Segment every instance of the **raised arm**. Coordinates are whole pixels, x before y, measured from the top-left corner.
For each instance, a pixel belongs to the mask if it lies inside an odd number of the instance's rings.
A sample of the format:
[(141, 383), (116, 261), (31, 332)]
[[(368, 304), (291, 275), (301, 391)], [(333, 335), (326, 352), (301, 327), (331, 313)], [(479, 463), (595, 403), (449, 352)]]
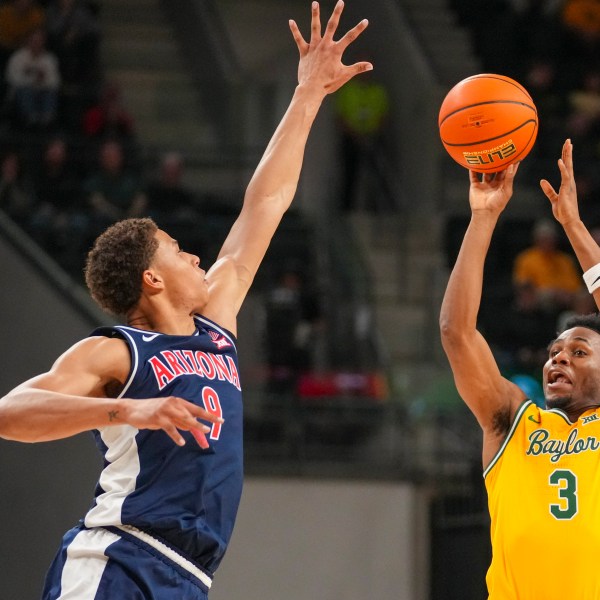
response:
[[(576, 255), (581, 267), (585, 273), (600, 263), (600, 248), (581, 220), (579, 215), (576, 188), (573, 165), (573, 146), (570, 139), (567, 139), (563, 145), (561, 158), (557, 161), (561, 177), (561, 182), (558, 194), (547, 180), (541, 180), (540, 184), (542, 189), (548, 198), (552, 206), (553, 215), (563, 228)], [(597, 306), (600, 307), (600, 286), (592, 293)], [(591, 282), (600, 277), (600, 267), (591, 273)]]
[(507, 432), (517, 407), (525, 397), (517, 386), (502, 376), (487, 342), (476, 328), (477, 317), (481, 299), (483, 281), (484, 263), (498, 218), (512, 195), (513, 180), (517, 170), (517, 165), (510, 165), (507, 170), (495, 175), (484, 175), (482, 180), (476, 172), (470, 171), (470, 202), (472, 214), (460, 251), (450, 277), (441, 307), (440, 324), (442, 344), (450, 363), (458, 391), (477, 419), (484, 432), (483, 461), (486, 466), (499, 448)]
[(125, 424), (141, 429), (163, 429), (177, 444), (181, 445), (185, 442), (178, 430), (190, 430), (200, 445), (207, 446), (204, 434), (210, 429), (198, 422), (198, 418), (214, 422), (219, 420), (203, 409), (180, 398), (171, 397), (137, 400), (109, 397), (111, 390), (119, 389), (128, 376), (130, 361), (129, 352), (123, 340), (110, 338), (94, 337), (81, 341), (62, 355), (47, 373), (35, 377), (23, 383), (0, 399), (0, 437), (23, 442), (34, 442), (54, 440), (69, 437), (84, 431)]
[(305, 41), (294, 21), (290, 21), (290, 28), (299, 51), (298, 83), (289, 106), (274, 134), (247, 188), (241, 212), (224, 243), (217, 261), (207, 274), (210, 290), (210, 299), (204, 314), (233, 330), (233, 320), (244, 299), (283, 215), (290, 205), (295, 194), (301, 169), (307, 139), (314, 120), (325, 97), (339, 88), (357, 74), (372, 68), (371, 63), (361, 62), (346, 67), (342, 62), (343, 51), (367, 28), (367, 20), (362, 21), (338, 40), (334, 40), (344, 3), (339, 0), (322, 35), (319, 2), (312, 2), (311, 40)]

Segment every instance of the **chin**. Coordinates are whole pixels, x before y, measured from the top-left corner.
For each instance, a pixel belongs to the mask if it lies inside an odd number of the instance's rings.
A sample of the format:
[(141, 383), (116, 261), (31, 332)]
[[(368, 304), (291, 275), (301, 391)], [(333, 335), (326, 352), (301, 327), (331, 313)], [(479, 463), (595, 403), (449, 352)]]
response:
[(572, 398), (569, 396), (564, 396), (562, 397), (546, 398), (545, 403), (547, 409), (564, 409), (570, 405)]

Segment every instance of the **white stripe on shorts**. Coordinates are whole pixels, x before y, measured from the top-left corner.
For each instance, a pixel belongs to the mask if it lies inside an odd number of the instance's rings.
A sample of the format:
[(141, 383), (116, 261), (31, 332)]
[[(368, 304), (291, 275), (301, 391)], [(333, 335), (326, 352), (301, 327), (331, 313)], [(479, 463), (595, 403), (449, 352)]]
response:
[(67, 548), (67, 558), (63, 568), (61, 580), (61, 593), (57, 600), (86, 600), (95, 598), (108, 558), (104, 553), (107, 547), (121, 538), (115, 534), (103, 529), (94, 529), (80, 531)]
[(164, 544), (147, 533), (129, 525), (115, 525), (114, 527), (122, 530), (139, 539), (159, 552), (201, 581), (206, 587), (210, 589), (213, 580), (205, 573), (191, 562), (168, 546)]

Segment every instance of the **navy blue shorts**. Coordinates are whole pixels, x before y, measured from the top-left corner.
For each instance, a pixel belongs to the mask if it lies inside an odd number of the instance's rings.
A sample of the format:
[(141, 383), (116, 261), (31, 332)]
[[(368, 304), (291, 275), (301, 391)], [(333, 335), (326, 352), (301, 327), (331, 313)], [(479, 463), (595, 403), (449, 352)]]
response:
[(115, 528), (98, 528), (88, 529), (78, 526), (66, 533), (59, 551), (50, 567), (46, 579), (42, 600), (148, 600), (207, 600), (211, 579), (194, 565), (159, 542), (136, 530), (125, 531)]

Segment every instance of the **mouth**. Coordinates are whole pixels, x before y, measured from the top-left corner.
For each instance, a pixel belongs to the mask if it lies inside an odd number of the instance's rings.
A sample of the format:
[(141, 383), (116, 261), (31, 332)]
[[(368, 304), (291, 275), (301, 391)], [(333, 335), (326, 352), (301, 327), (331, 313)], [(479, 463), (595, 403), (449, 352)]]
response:
[(561, 371), (555, 370), (549, 372), (547, 376), (547, 384), (546, 386), (548, 390), (554, 392), (561, 391), (567, 389), (571, 389), (573, 384), (569, 377)]

